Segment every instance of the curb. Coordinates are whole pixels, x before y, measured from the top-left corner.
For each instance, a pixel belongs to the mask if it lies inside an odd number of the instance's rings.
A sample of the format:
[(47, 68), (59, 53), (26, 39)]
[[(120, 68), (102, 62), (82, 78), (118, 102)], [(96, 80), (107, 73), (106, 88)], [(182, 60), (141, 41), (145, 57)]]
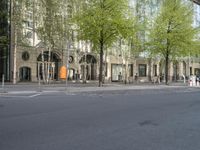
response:
[(72, 93), (87, 92), (104, 91), (113, 91), (130, 90), (141, 90), (166, 89), (170, 89), (170, 88), (174, 89), (179, 88), (192, 89), (196, 89), (200, 88), (200, 87), (196, 87), (172, 85), (145, 85), (147, 86), (141, 85), (136, 85), (132, 86), (115, 86), (91, 87), (66, 87), (65, 89), (63, 86), (61, 90), (60, 88), (62, 87), (57, 87), (59, 89), (56, 89), (56, 87), (50, 87), (42, 88), (33, 90), (29, 90), (25, 91), (22, 89), (23, 90), (18, 90), (0, 89), (0, 95), (5, 94), (24, 94), (41, 93), (48, 93), (65, 92), (74, 92)]

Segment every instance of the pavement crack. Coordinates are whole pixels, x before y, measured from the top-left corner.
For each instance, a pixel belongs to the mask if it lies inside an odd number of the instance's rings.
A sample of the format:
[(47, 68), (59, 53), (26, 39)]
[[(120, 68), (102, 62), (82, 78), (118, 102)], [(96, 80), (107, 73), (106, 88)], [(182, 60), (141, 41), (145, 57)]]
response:
[(140, 124), (138, 125), (143, 126), (157, 126), (159, 125), (151, 120), (146, 120), (138, 123)]

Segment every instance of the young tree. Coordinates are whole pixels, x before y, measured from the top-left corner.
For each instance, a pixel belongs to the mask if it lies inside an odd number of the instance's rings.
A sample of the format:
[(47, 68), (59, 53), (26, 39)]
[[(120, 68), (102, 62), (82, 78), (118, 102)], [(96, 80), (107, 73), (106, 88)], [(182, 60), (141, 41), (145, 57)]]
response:
[(81, 8), (74, 17), (75, 23), (77, 26), (78, 33), (81, 40), (89, 41), (93, 44), (93, 49), (99, 52), (100, 57), (99, 78), (99, 86), (102, 86), (103, 64), (103, 57), (105, 49), (105, 48), (109, 48), (116, 40), (122, 37), (125, 38), (129, 37), (133, 33), (134, 29), (134, 24), (133, 17), (131, 17), (128, 0), (89, 0), (85, 1), (83, 0)]
[[(43, 81), (47, 83), (49, 82), (50, 57), (51, 53), (54, 49), (60, 49), (60, 50), (68, 48), (67, 44), (67, 40), (69, 40), (70, 36), (70, 24), (68, 16), (68, 8), (69, 3), (68, 0), (58, 0), (60, 1), (54, 0), (44, 0), (38, 2), (36, 7), (37, 11), (35, 12), (35, 16), (37, 24), (36, 28), (36, 32), (40, 39), (46, 46), (48, 49), (48, 63), (46, 71), (45, 72), (45, 68), (44, 63), (42, 65)], [(44, 58), (43, 53), (42, 51), (42, 62), (44, 62)]]
[(10, 3), (11, 7), (10, 18), (11, 34), (11, 38), (9, 42), (11, 43), (11, 51), (13, 55), (12, 65), (13, 65), (13, 79), (13, 84), (16, 84), (17, 78), (17, 68), (16, 64), (17, 62), (16, 58), (17, 54), (17, 46), (21, 44), (19, 43), (23, 43), (22, 41), (23, 38), (21, 32), (22, 24), (22, 20), (24, 9), (23, 5), (24, 1), (25, 0), (15, 0), (17, 1), (11, 0)]
[[(6, 32), (7, 32), (5, 28), (3, 29), (4, 28), (0, 28), (0, 46), (5, 45), (7, 45), (8, 39), (6, 38), (8, 38), (6, 34)], [(7, 22), (8, 16), (5, 8), (1, 8), (0, 11), (0, 21), (3, 25), (3, 22), (5, 25), (6, 20)], [(1, 5), (3, 5), (3, 2), (0, 2)]]
[(3, 64), (9, 60), (7, 56), (8, 55), (6, 51), (7, 51), (9, 42), (8, 35), (9, 37), (8, 32), (8, 27), (9, 29), (8, 23), (8, 19), (7, 6), (7, 2), (5, 1), (0, 1), (0, 22), (1, 26), (0, 31), (0, 65), (1, 63), (0, 70), (0, 80), (2, 80), (4, 74), (8, 74), (6, 72), (6, 70)]
[(188, 50), (192, 49), (194, 45), (195, 41), (195, 37), (197, 34), (197, 30), (194, 28), (192, 26), (193, 11), (191, 6), (182, 2), (182, 0), (163, 0), (160, 13), (155, 20), (154, 25), (153, 23), (153, 28), (151, 29), (149, 38), (150, 40), (149, 44), (150, 48), (149, 47), (150, 52), (153, 56), (157, 55), (164, 59), (165, 63), (165, 74), (166, 84), (168, 84), (169, 64), (169, 62), (177, 57), (190, 55), (189, 54)]
[[(25, 13), (27, 8), (30, 4), (29, 5), (28, 0), (10, 0), (9, 6), (10, 8), (9, 16), (7, 11), (7, 19), (9, 20), (9, 24), (11, 29), (10, 33), (10, 37), (6, 39), (4, 37), (4, 41), (10, 42), (11, 54), (14, 57), (12, 58), (10, 63), (12, 67), (12, 78), (13, 84), (16, 84), (17, 80), (17, 57), (16, 59), (18, 51), (16, 50), (21, 46), (30, 46), (29, 40), (27, 40), (27, 36), (28, 35), (24, 34), (24, 25), (28, 24), (27, 23), (25, 20)], [(7, 1), (4, 2), (8, 3)]]

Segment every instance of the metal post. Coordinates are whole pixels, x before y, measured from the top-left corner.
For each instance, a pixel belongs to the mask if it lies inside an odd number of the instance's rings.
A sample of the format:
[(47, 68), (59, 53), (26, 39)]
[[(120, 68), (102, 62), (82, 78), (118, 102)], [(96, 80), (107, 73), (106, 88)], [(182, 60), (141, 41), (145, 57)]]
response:
[(87, 50), (86, 52), (87, 48), (87, 43), (85, 40), (84, 45), (84, 49), (85, 47), (84, 52), (84, 56), (82, 57), (84, 57), (83, 61), (84, 59), (84, 63), (83, 76), (82, 80), (83, 82), (81, 83), (86, 84), (87, 82), (86, 75), (87, 71), (86, 73), (87, 65)]
[(4, 92), (4, 79), (5, 81), (4, 77), (4, 73), (2, 76), (2, 89)]
[(38, 84), (39, 92), (43, 91), (41, 89), (41, 88), (40, 75), (38, 77)]
[(84, 69), (84, 79), (83, 83), (85, 83), (86, 85), (87, 81), (87, 75), (86, 77), (87, 73), (87, 57), (86, 48), (85, 51), (85, 56)]
[(67, 56), (66, 69), (67, 69), (66, 72), (67, 70), (66, 83), (66, 91), (67, 89), (68, 83), (69, 69), (69, 54), (70, 44), (70, 40), (68, 40), (67, 51)]

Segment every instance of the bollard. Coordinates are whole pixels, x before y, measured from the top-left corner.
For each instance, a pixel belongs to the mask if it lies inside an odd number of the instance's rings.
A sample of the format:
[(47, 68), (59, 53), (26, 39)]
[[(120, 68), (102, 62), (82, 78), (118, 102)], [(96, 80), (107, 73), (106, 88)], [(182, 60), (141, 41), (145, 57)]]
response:
[(5, 88), (5, 78), (3, 73), (2, 78), (2, 91), (0, 92), (6, 93)]
[(41, 84), (40, 77), (39, 75), (38, 82), (38, 92), (42, 92), (41, 88)]
[(2, 88), (4, 91), (4, 73), (2, 76)]

